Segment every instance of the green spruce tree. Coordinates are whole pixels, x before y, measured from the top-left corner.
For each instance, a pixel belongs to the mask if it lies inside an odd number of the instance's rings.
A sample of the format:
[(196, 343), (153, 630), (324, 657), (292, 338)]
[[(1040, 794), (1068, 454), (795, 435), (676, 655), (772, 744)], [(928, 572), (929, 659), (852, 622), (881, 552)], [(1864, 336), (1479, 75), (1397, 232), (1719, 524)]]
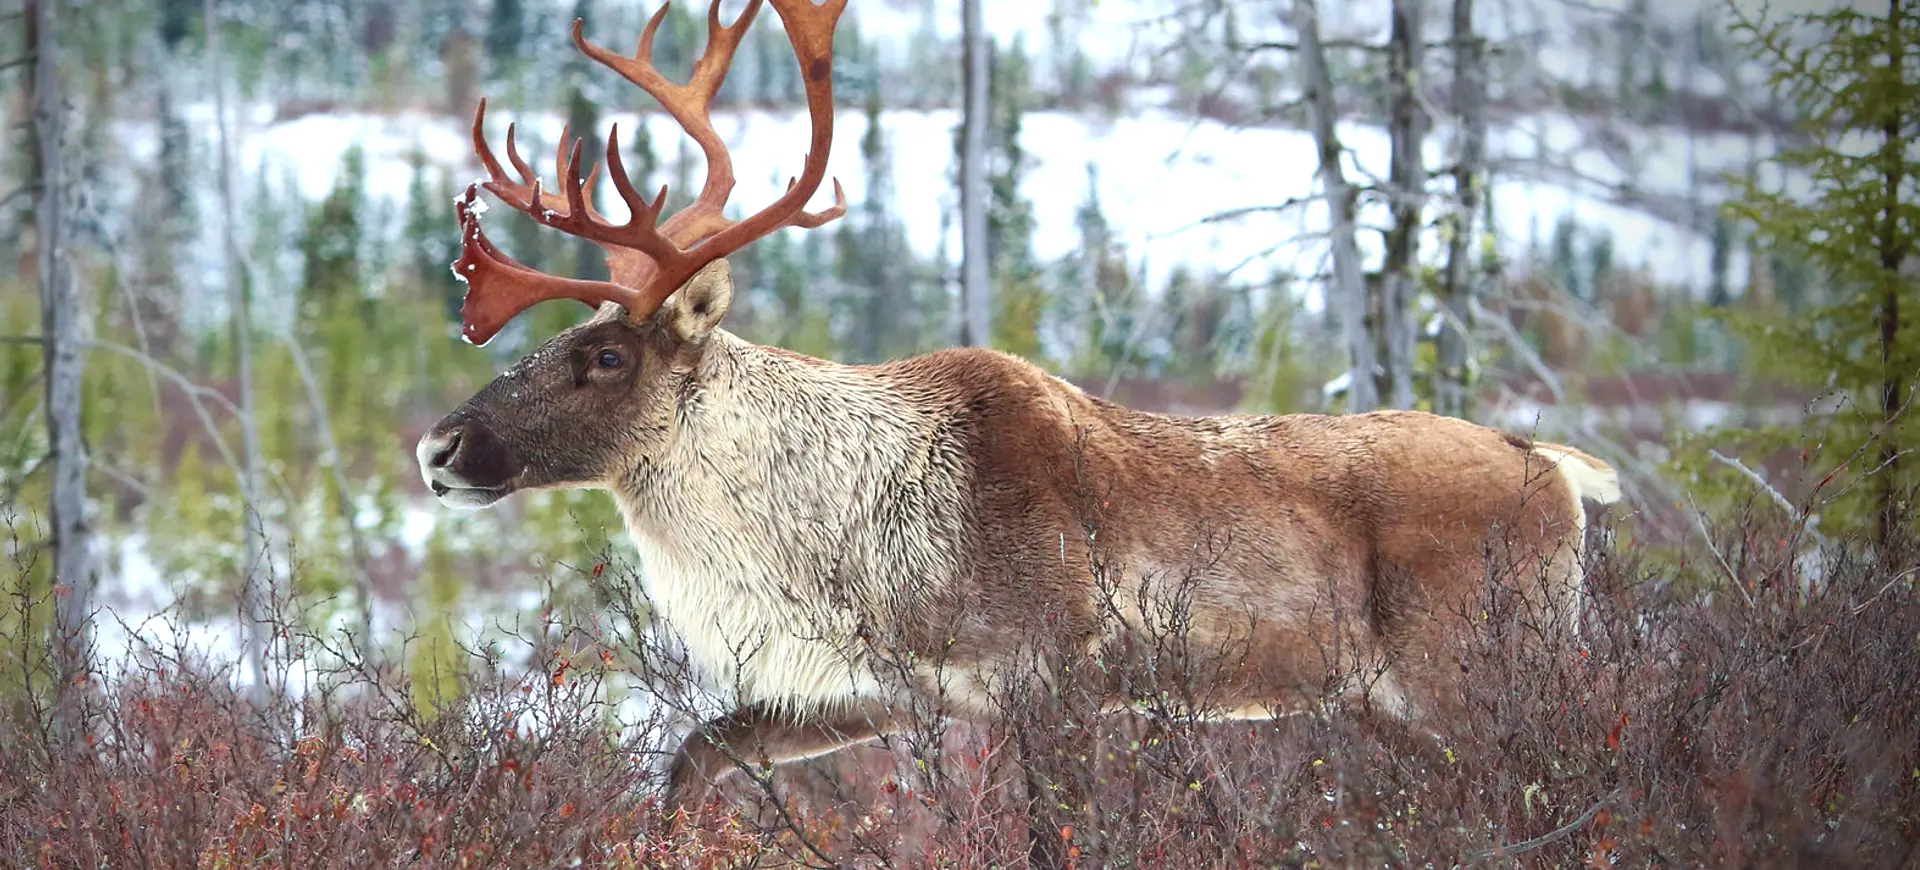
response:
[[(1746, 180), (1728, 212), (1751, 227), (1761, 246), (1808, 265), (1817, 287), (1790, 317), (1716, 310), (1749, 343), (1760, 373), (1829, 394), (1831, 401), (1818, 403), (1805, 426), (1750, 428), (1711, 436), (1725, 452), (1729, 435), (1753, 454), (1802, 449), (1809, 465), (1806, 488), (1828, 533), (1889, 544), (1911, 530), (1920, 432), (1911, 409), (1920, 359), (1920, 275), (1912, 268), (1920, 222), (1920, 20), (1913, 0), (1892, 0), (1884, 16), (1844, 8), (1796, 14), (1777, 21), (1739, 17), (1735, 30), (1771, 67), (1769, 85), (1798, 106), (1801, 141), (1771, 158), (1783, 176), (1807, 182), (1774, 189)], [(1696, 452), (1690, 471), (1707, 476)], [(1717, 478), (1731, 488), (1745, 483), (1723, 474)]]
[(859, 362), (875, 362), (896, 351), (903, 351), (917, 344), (905, 283), (903, 231), (892, 213), (890, 165), (882, 119), (880, 91), (876, 88), (867, 90), (865, 101), (866, 128), (860, 147), (866, 174), (866, 194), (859, 207), (835, 229), (836, 269), (840, 278), (851, 291), (851, 345)]
[[(568, 53), (564, 73), (567, 83), (565, 102), (567, 114), (566, 130), (569, 136), (581, 140), (582, 172), (588, 172), (596, 161), (599, 150), (595, 144), (604, 142), (604, 134), (601, 129), (599, 106), (590, 94), (593, 71), (602, 68), (578, 53)], [(609, 276), (603, 250), (592, 241), (582, 238), (568, 240), (572, 253), (568, 277), (586, 280), (607, 280)], [(571, 17), (583, 21), (583, 28), (592, 25), (592, 5), (590, 0), (576, 0)]]
[(1065, 285), (1069, 290), (1057, 304), (1066, 311), (1069, 321), (1081, 324), (1073, 338), (1081, 347), (1070, 368), (1087, 374), (1139, 363), (1131, 338), (1137, 314), (1137, 303), (1125, 251), (1116, 237), (1100, 203), (1098, 169), (1090, 160), (1086, 165), (1088, 192), (1074, 218), (1081, 237), (1080, 251), (1068, 270)]
[(486, 56), (492, 67), (492, 78), (503, 78), (511, 73), (520, 62), (519, 49), (525, 38), (525, 10), (522, 0), (492, 0), (485, 30), (484, 43)]

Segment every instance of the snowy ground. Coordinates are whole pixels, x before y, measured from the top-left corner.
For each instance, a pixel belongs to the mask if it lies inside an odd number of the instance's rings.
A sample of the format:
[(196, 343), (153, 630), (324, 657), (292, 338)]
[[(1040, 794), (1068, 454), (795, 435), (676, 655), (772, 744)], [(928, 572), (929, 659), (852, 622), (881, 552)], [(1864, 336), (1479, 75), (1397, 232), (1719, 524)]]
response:
[[(1026, 116), (1022, 142), (1032, 162), (1021, 191), (1034, 204), (1036, 255), (1046, 259), (1067, 256), (1080, 244), (1075, 214), (1094, 189), (1110, 222), (1156, 290), (1177, 265), (1255, 281), (1274, 271), (1317, 276), (1325, 267), (1325, 209), (1311, 199), (1317, 192), (1313, 142), (1303, 130), (1233, 127), (1148, 111), (1120, 119), (1037, 111)], [(1592, 133), (1568, 118), (1536, 117), (1493, 131), (1494, 160), (1528, 159), (1567, 169), (1524, 178), (1518, 171), (1497, 175), (1491, 191), (1502, 251), (1513, 256), (1545, 238), (1561, 215), (1570, 215), (1587, 231), (1612, 233), (1616, 265), (1644, 268), (1657, 280), (1699, 288), (1707, 281), (1710, 246), (1705, 232), (1613, 203), (1615, 186), (1686, 199), (1694, 186), (1708, 203), (1718, 198), (1716, 177), (1768, 152), (1770, 143), (1732, 135), (1685, 137), (1658, 132), (1606, 131), (1629, 142), (1634, 165), (1624, 168), (1587, 145)], [(427, 114), (315, 114), (275, 124), (268, 106), (254, 106), (234, 132), (241, 191), (259, 184), (315, 202), (329, 192), (352, 145), (364, 150), (368, 202), (396, 215), (413, 173), (408, 158), (417, 151), (460, 184), (481, 176), (462, 120)], [(951, 147), (954, 111), (891, 111), (883, 114), (894, 203), (914, 250), (929, 257), (942, 247), (956, 260), (960, 250)], [(803, 111), (717, 114), (715, 126), (731, 146), (739, 181), (732, 200), (738, 208), (754, 208), (776, 197), (800, 167), (809, 124)], [(516, 114), (507, 106), (492, 106), (487, 121), (490, 140), (502, 157), (507, 122), (519, 120), (523, 155), (551, 182), (552, 147), (563, 120), (554, 114)], [(836, 120), (830, 170), (856, 205), (867, 196), (867, 172), (858, 148), (867, 123), (858, 112), (843, 111)], [(1339, 131), (1349, 149), (1348, 176), (1355, 183), (1387, 175), (1389, 143), (1379, 128), (1347, 125)], [(646, 118), (667, 181), (683, 135), (667, 116), (650, 112)], [(137, 161), (151, 158), (154, 140), (150, 125), (122, 123), (119, 137)], [(1428, 140), (1429, 164), (1442, 166), (1450, 157), (1446, 129)], [(1273, 206), (1292, 201), (1305, 206), (1203, 223), (1222, 212)], [(1386, 206), (1374, 200), (1360, 214), (1363, 227), (1386, 227)], [(1362, 232), (1361, 245), (1370, 263), (1382, 256), (1379, 233)], [(187, 113), (197, 130), (211, 130), (211, 106), (195, 105)], [(217, 250), (217, 221), (204, 221), (201, 242), (209, 253)], [(617, 219), (626, 211), (605, 185), (605, 211)], [(630, 111), (605, 118), (631, 132), (638, 119)], [(1423, 248), (1429, 258), (1439, 255), (1439, 239), (1430, 232)], [(1733, 285), (1740, 286), (1745, 264), (1735, 256)], [(830, 203), (830, 185), (823, 185), (813, 205)], [(693, 153), (691, 179), (700, 178), (698, 151)], [(450, 203), (446, 205), (448, 234), (454, 230)]]

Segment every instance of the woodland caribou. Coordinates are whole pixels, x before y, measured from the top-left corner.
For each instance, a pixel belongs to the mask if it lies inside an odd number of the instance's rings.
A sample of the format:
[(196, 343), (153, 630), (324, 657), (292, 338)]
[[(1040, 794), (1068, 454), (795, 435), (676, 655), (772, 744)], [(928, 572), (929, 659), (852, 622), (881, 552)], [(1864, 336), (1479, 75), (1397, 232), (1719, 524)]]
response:
[[(936, 697), (951, 717), (991, 717), (998, 676), (1030, 652), (1115, 647), (1164, 622), (1161, 605), (1177, 596), (1191, 707), (1216, 718), (1264, 718), (1325, 700), (1369, 703), (1409, 719), (1442, 713), (1457, 679), (1446, 613), (1480, 607), (1493, 559), (1525, 576), (1529, 595), (1564, 604), (1578, 600), (1585, 502), (1610, 503), (1620, 495), (1613, 469), (1585, 453), (1422, 412), (1181, 418), (1118, 407), (1005, 352), (956, 348), (877, 365), (843, 365), (745, 341), (720, 327), (734, 289), (725, 256), (782, 227), (817, 227), (845, 214), (844, 195), (823, 212), (803, 210), (825, 176), (833, 127), (832, 34), (846, 1), (773, 0), (801, 70), (813, 133), (800, 178), (766, 208), (737, 220), (722, 215), (735, 178), (728, 151), (712, 127), (708, 106), (761, 2), (752, 0), (730, 27), (709, 11), (707, 45), (685, 85), (665, 79), (649, 61), (657, 13), (629, 57), (590, 44), (573, 24), (574, 46), (657, 99), (704, 151), (708, 174), (695, 203), (660, 222), (665, 190), (650, 201), (636, 192), (621, 163), (617, 126), (605, 144), (607, 174), (631, 216), (617, 223), (594, 209), (577, 139), (557, 153), (558, 191), (547, 191), (507, 138), (513, 180), (485, 143), (483, 100), (473, 122), (473, 145), (490, 178), (477, 185), (543, 224), (602, 246), (611, 282), (552, 277), (515, 262), (482, 235), (473, 185), (456, 204), (464, 247), (453, 271), (466, 284), (463, 337), (484, 345), (516, 314), (543, 299), (574, 298), (597, 311), (551, 339), (433, 426), (416, 445), (424, 481), (447, 507), (477, 509), (532, 488), (598, 488), (611, 493), (638, 550), (653, 611), (710, 679), (736, 689), (744, 706), (688, 736), (669, 767), (669, 805), (700, 796), (730, 768), (719, 746), (769, 764), (812, 756), (887, 734), (903, 701)], [(1374, 665), (1329, 689), (1328, 649)], [(1112, 672), (1097, 677), (1113, 708), (1129, 706), (1125, 679)]]

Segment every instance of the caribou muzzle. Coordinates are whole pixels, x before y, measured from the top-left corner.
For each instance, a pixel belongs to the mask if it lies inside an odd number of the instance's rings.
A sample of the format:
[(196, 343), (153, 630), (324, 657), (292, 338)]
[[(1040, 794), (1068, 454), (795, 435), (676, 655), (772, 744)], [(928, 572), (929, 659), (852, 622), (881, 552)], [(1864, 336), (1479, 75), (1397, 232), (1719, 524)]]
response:
[(514, 491), (520, 467), (511, 448), (484, 420), (463, 411), (457, 411), (440, 420), (424, 434), (416, 446), (416, 456), (423, 479), (441, 503), (453, 508), (478, 509), (490, 506)]

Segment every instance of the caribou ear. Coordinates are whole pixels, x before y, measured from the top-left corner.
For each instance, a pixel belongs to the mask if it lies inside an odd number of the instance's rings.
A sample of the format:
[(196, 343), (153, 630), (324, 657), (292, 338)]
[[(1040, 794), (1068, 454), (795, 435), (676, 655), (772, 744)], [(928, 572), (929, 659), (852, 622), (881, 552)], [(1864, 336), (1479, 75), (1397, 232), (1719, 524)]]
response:
[(721, 259), (707, 265), (686, 282), (663, 306), (658, 316), (680, 341), (697, 343), (703, 341), (722, 320), (730, 307), (733, 289), (728, 261)]

